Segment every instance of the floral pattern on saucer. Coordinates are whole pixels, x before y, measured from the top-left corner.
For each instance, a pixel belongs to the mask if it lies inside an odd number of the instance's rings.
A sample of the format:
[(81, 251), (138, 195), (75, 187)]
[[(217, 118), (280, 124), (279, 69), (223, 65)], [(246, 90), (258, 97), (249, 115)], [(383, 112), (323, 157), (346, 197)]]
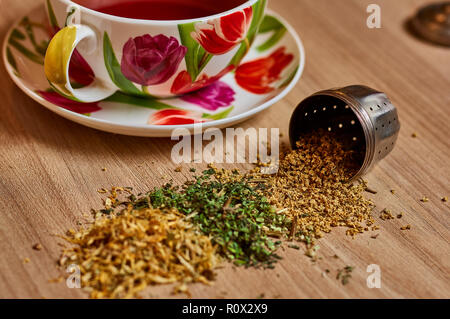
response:
[[(206, 127), (225, 127), (242, 121), (274, 103), (287, 93), (299, 78), (304, 66), (304, 55), (302, 46), (294, 31), (275, 14), (269, 13), (264, 16), (261, 26), (255, 37), (253, 46), (249, 49), (244, 42), (240, 44), (244, 33), (248, 32), (248, 20), (252, 18), (252, 12), (243, 12), (235, 17), (241, 27), (234, 33), (230, 30), (221, 30), (221, 21), (211, 22), (211, 26), (194, 25), (180, 31), (182, 36), (186, 36), (205, 52), (202, 57), (194, 57), (200, 64), (176, 75), (171, 91), (182, 96), (178, 98), (160, 99), (149, 97), (145, 91), (146, 86), (161, 82), (170, 77), (176, 68), (159, 68), (157, 72), (143, 69), (141, 74), (127, 73), (128, 65), (135, 63), (145, 65), (146, 61), (140, 61), (134, 58), (135, 50), (146, 50), (150, 47), (156, 48), (166, 55), (161, 55), (176, 65), (183, 58), (189, 60), (189, 50), (175, 39), (158, 36), (144, 35), (138, 38), (134, 38), (125, 44), (123, 58), (119, 63), (116, 58), (112, 48), (108, 46), (108, 35), (105, 34), (104, 47), (110, 60), (104, 62), (111, 65), (110, 71), (123, 80), (142, 85), (143, 89), (132, 92), (118, 92), (99, 103), (82, 103), (60, 96), (50, 87), (45, 77), (43, 64), (46, 48), (52, 36), (60, 28), (52, 21), (47, 21), (45, 8), (39, 7), (23, 18), (10, 30), (5, 43), (3, 52), (9, 73), (18, 86), (34, 99), (48, 108), (67, 118), (88, 126), (107, 131), (140, 136), (170, 136), (170, 130), (175, 126), (185, 126), (191, 128), (194, 123), (204, 123)], [(207, 62), (209, 54), (220, 54), (235, 45), (240, 45), (240, 54), (245, 57), (242, 63), (237, 68), (232, 64), (214, 76), (209, 76), (201, 72), (201, 64)], [(76, 50), (70, 62), (70, 76), (72, 85), (82, 87), (90, 84), (95, 76), (87, 63)], [(209, 84), (201, 90), (197, 90), (205, 84)]]

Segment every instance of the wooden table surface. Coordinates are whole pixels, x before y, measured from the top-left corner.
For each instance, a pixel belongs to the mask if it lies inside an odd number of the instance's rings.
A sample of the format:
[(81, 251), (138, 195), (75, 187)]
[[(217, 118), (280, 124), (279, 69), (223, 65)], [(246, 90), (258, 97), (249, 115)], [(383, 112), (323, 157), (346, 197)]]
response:
[[(428, 2), (420, 0), (376, 1), (382, 8), (382, 29), (366, 28), (366, 8), (373, 0), (271, 0), (270, 7), (284, 16), (296, 29), (304, 42), (307, 58), (305, 71), (298, 84), (287, 97), (268, 110), (244, 123), (243, 127), (280, 127), (287, 141), (287, 124), (292, 110), (300, 100), (318, 90), (353, 84), (364, 84), (386, 92), (398, 109), (402, 127), (398, 142), (393, 152), (366, 177), (378, 194), (371, 196), (377, 205), (374, 214), (381, 229), (378, 239), (370, 239), (370, 233), (359, 236), (354, 240), (346, 236), (343, 229), (336, 229), (319, 242), (321, 260), (315, 263), (305, 256), (303, 250), (280, 249), (283, 258), (274, 270), (237, 269), (225, 263), (213, 286), (193, 285), (190, 289), (194, 298), (255, 298), (263, 293), (266, 298), (425, 298), (450, 298), (449, 204), (441, 202), (441, 197), (450, 195), (450, 50), (425, 43), (410, 36), (404, 29), (404, 24), (418, 6)], [(101, 208), (101, 195), (95, 191), (101, 187), (132, 186), (141, 192), (162, 184), (164, 175), (183, 183), (190, 175), (187, 168), (176, 174), (170, 159), (172, 142), (167, 139), (136, 138), (105, 133), (84, 127), (59, 117), (30, 99), (15, 86), (1, 64), (0, 98), (0, 298), (78, 298), (87, 296), (81, 289), (70, 289), (63, 283), (51, 283), (47, 280), (60, 276), (55, 264), (60, 251), (57, 238), (52, 235), (74, 227), (91, 208)], [(2, 40), (12, 21), (38, 2), (33, 0), (0, 0), (0, 36)], [(381, 270), (381, 289), (368, 289), (366, 282), (368, 264), (378, 264)], [(148, 297), (184, 297), (171, 295), (171, 286), (149, 287), (142, 296)], [(336, 279), (336, 270), (347, 265), (355, 266), (350, 283), (344, 286)], [(404, 211), (402, 220), (380, 221), (377, 213), (386, 206), (395, 213)], [(31, 249), (34, 243), (42, 243), (41, 252)], [(411, 224), (411, 231), (401, 231), (400, 226)], [(426, 195), (431, 201), (423, 203), (418, 200)], [(24, 258), (30, 258), (30, 263), (23, 264)], [(417, 138), (410, 137), (413, 132), (417, 133)], [(394, 196), (389, 189), (397, 190)]]

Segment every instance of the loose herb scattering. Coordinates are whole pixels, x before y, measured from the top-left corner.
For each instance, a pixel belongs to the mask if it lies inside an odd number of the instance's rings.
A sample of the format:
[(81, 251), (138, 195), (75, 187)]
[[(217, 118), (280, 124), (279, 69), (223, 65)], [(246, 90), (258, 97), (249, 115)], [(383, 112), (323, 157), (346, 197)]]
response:
[(232, 172), (224, 170), (220, 171), (212, 167), (192, 181), (187, 183), (180, 188), (169, 184), (155, 190), (136, 200), (132, 204), (136, 206), (149, 203), (156, 208), (174, 207), (182, 213), (205, 234), (211, 236), (213, 243), (218, 245), (220, 254), (238, 265), (253, 266), (261, 266), (272, 268), (274, 263), (280, 258), (274, 253), (281, 242), (272, 240), (268, 235), (274, 235), (280, 237), (287, 233), (290, 226), (290, 220), (283, 214), (279, 214), (264, 196), (258, 192), (260, 186), (251, 186), (248, 182), (247, 178), (239, 174), (236, 170)]
[[(370, 190), (366, 182), (348, 183), (348, 177), (355, 172), (357, 159), (360, 155), (345, 148), (342, 142), (326, 131), (320, 131), (301, 137), (297, 144), (298, 149), (284, 152), (280, 159), (278, 173), (271, 175), (261, 173), (262, 164), (244, 176), (237, 171), (219, 170), (212, 166), (200, 175), (180, 186), (174, 186), (170, 183), (143, 194), (134, 195), (131, 188), (113, 188), (110, 195), (105, 200), (105, 208), (95, 213), (96, 221), (88, 229), (70, 232), (66, 239), (74, 245), (64, 251), (59, 264), (66, 266), (73, 263), (80, 265), (83, 286), (87, 287), (94, 298), (115, 297), (131, 297), (150, 284), (180, 282), (177, 291), (186, 291), (188, 282), (209, 282), (212, 278), (212, 271), (217, 262), (217, 253), (238, 265), (274, 268), (274, 264), (280, 257), (275, 253), (284, 238), (305, 242), (307, 246), (306, 255), (315, 260), (319, 246), (314, 242), (337, 226), (347, 227), (347, 235), (354, 236), (365, 231), (378, 229), (371, 215), (374, 206), (372, 202), (363, 197), (363, 193)], [(351, 276), (352, 267), (347, 266), (337, 274), (345, 286)], [(129, 195), (125, 200), (119, 200), (118, 194), (124, 191)], [(382, 213), (386, 219), (395, 218), (385, 209)], [(298, 245), (290, 244), (289, 248), (298, 249)]]
[[(134, 297), (148, 285), (157, 284), (178, 283), (174, 291), (188, 293), (186, 284), (192, 282), (210, 283), (214, 276), (213, 270), (218, 261), (215, 253), (215, 249), (209, 237), (201, 234), (194, 229), (190, 223), (185, 220), (185, 216), (174, 209), (163, 210), (146, 208), (135, 210), (128, 205), (126, 209), (108, 216), (100, 214), (88, 228), (77, 231), (72, 230), (63, 238), (72, 245), (64, 250), (58, 263), (64, 267), (74, 264), (78, 266), (80, 270), (82, 287), (89, 292), (91, 298), (127, 298)], [(115, 201), (116, 195), (111, 196)]]
[(390, 210), (385, 208), (386, 209), (383, 209), (380, 213), (380, 219), (385, 220), (389, 220), (394, 219), (394, 217), (391, 212)]
[(374, 207), (373, 202), (364, 198), (363, 194), (367, 187), (366, 182), (348, 183), (348, 179), (358, 168), (356, 164), (360, 155), (345, 148), (343, 143), (331, 133), (321, 130), (301, 137), (297, 143), (298, 148), (283, 154), (280, 159), (278, 172), (273, 175), (266, 175), (259, 173), (261, 168), (256, 168), (251, 174), (257, 179), (265, 179), (267, 186), (265, 193), (271, 203), (277, 207), (285, 209), (284, 213), (295, 221), (295, 239), (305, 242), (310, 248), (314, 246), (314, 241), (331, 231), (333, 227), (342, 226), (347, 227), (346, 233), (351, 236), (367, 231), (374, 223), (371, 213)]
[(343, 285), (345, 285), (349, 283), (349, 279), (352, 277), (351, 274), (354, 269), (355, 268), (351, 266), (347, 266), (340, 270), (339, 269), (336, 278), (338, 280), (340, 280)]

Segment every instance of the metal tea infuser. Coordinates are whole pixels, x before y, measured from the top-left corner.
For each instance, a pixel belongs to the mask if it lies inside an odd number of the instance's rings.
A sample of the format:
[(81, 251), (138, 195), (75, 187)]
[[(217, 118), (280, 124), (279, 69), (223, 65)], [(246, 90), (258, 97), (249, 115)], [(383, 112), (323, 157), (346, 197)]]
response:
[(385, 94), (365, 86), (354, 85), (341, 88), (320, 91), (304, 99), (296, 108), (291, 117), (289, 131), (291, 147), (295, 149), (296, 143), (301, 135), (321, 129), (331, 131), (347, 141), (351, 149), (362, 153), (363, 155), (359, 164), (360, 169), (349, 181), (354, 180), (368, 172), (375, 164), (389, 154), (393, 148), (397, 139), (400, 127), (396, 108)]

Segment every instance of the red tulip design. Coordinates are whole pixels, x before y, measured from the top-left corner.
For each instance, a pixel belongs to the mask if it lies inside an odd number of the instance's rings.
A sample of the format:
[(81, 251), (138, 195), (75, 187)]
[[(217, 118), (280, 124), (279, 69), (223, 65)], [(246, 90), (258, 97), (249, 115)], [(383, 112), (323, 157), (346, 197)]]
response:
[(180, 72), (174, 81), (171, 90), (172, 93), (178, 95), (184, 94), (198, 90), (207, 86), (213, 83), (235, 68), (231, 65), (230, 65), (215, 76), (211, 77), (203, 73), (195, 82), (192, 82), (191, 77), (187, 71)]
[(147, 34), (136, 38), (130, 38), (124, 46), (121, 66), (121, 70), (125, 77), (134, 82), (144, 86), (157, 85), (165, 82), (174, 75), (177, 70), (187, 51), (186, 47), (179, 44), (178, 40), (173, 37), (168, 37), (162, 34), (153, 37)]
[(276, 89), (270, 85), (280, 79), (280, 74), (292, 61), (294, 57), (292, 54), (286, 54), (283, 46), (274, 52), (268, 57), (259, 59), (245, 63), (238, 67), (235, 74), (236, 82), (243, 88), (255, 94), (266, 94)]
[(63, 108), (76, 113), (85, 114), (93, 113), (102, 109), (99, 107), (98, 103), (84, 103), (71, 100), (66, 98), (55, 92), (39, 91), (37, 93), (43, 98), (49, 102), (59, 106)]
[(202, 113), (187, 110), (173, 109), (164, 109), (157, 112), (151, 115), (148, 121), (148, 124), (157, 125), (183, 125), (188, 124), (203, 123), (211, 120), (203, 117), (202, 119)]
[(209, 53), (215, 55), (220, 55), (228, 52), (245, 39), (252, 20), (252, 7), (247, 8), (218, 19), (210, 20), (205, 23), (197, 23), (195, 27), (196, 32), (192, 32), (191, 36)]

